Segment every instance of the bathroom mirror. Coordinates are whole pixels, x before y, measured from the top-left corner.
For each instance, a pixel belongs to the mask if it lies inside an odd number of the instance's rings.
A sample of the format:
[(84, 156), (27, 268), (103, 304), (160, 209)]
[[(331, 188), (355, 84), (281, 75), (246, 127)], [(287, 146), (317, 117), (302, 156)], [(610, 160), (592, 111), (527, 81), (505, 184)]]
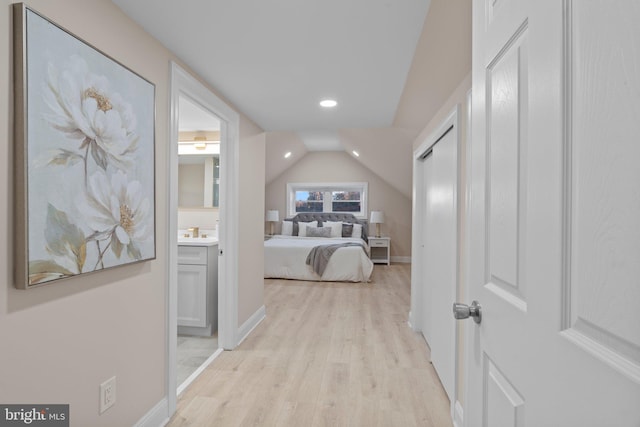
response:
[(219, 207), (219, 154), (214, 155), (179, 155), (178, 202), (178, 207), (191, 208), (215, 208)]
[(178, 208), (219, 208), (220, 128), (220, 120), (185, 97), (179, 97), (179, 129), (178, 152), (179, 163), (178, 172)]

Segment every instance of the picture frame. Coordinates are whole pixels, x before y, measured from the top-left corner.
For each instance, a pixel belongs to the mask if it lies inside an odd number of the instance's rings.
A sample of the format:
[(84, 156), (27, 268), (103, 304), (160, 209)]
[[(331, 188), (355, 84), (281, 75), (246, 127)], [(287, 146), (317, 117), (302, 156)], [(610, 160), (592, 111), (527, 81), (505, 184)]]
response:
[(13, 4), (14, 52), (14, 158), (15, 286), (20, 289), (28, 289), (91, 273), (125, 265), (152, 260), (156, 258), (155, 175), (155, 85), (127, 67), (24, 4)]

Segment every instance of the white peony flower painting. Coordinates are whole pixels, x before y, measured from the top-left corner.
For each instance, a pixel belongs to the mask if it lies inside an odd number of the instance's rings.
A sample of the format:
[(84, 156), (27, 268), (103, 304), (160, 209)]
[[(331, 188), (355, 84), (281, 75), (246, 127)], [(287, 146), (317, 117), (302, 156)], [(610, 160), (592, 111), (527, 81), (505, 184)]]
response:
[(146, 80), (20, 3), (23, 34), (22, 83), (15, 90), (23, 95), (19, 100), (17, 111), (24, 111), (24, 137), (17, 141), (17, 149), (24, 153), (24, 164), (15, 165), (27, 182), (17, 184), (17, 200), (24, 199), (24, 230), (18, 230), (18, 241), (24, 236), (25, 259), (16, 275), (18, 287), (26, 288), (82, 274), (155, 258), (154, 136), (155, 124), (155, 86)]

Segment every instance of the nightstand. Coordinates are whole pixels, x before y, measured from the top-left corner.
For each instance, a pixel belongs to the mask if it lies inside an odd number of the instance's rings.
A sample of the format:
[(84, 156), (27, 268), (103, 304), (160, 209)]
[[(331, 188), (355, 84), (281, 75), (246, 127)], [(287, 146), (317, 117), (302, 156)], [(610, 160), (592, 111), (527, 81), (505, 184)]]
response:
[(390, 265), (390, 237), (369, 237), (368, 239), (371, 252), (370, 253), (370, 257), (373, 263), (380, 263)]

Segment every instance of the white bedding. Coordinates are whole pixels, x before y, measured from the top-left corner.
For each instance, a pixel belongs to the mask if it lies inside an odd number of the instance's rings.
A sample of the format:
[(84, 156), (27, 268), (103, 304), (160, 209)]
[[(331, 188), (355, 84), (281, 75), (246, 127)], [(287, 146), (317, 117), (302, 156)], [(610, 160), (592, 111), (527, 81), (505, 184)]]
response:
[[(368, 282), (373, 270), (373, 264), (368, 255), (369, 248), (363, 240), (358, 238), (317, 238), (275, 235), (265, 242), (265, 278), (283, 278), (299, 280), (324, 281), (337, 281)], [(330, 259), (322, 277), (314, 272), (311, 266), (306, 264), (306, 257), (314, 246), (337, 244), (347, 242), (359, 242), (364, 246), (365, 250), (358, 246), (352, 246), (339, 248)]]

